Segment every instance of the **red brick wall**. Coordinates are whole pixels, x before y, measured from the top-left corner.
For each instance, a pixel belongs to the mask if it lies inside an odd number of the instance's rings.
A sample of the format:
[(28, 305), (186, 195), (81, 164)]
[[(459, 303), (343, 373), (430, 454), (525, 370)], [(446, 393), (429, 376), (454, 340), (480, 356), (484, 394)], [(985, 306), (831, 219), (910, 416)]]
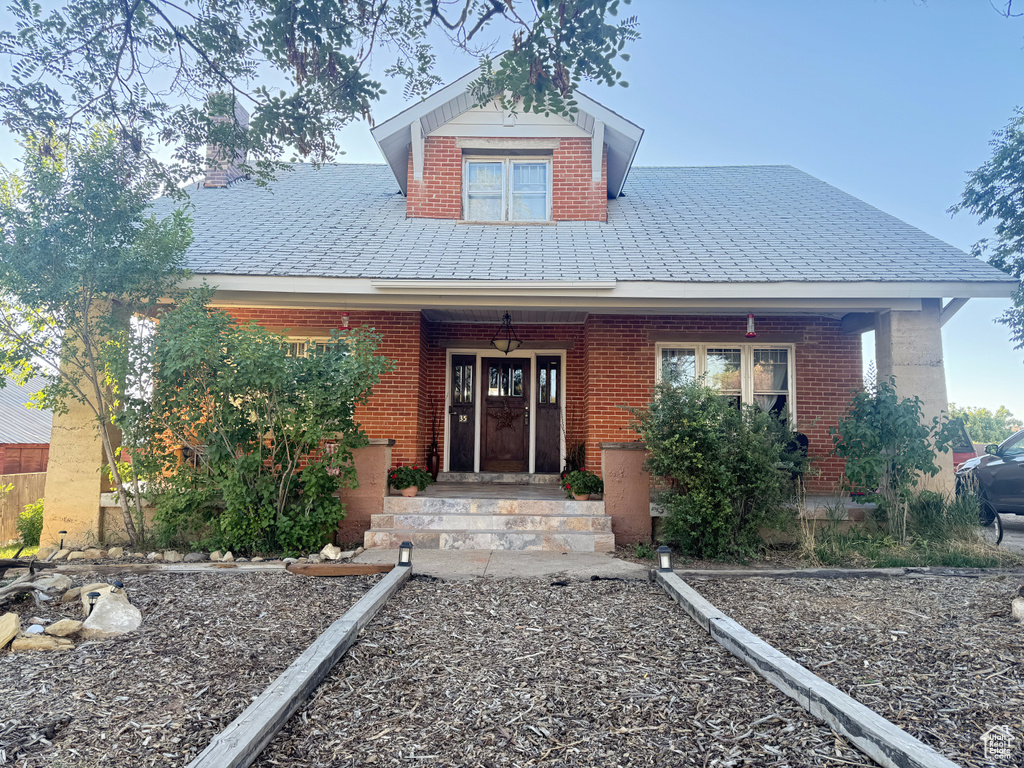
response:
[[(587, 138), (563, 138), (552, 154), (552, 213), (554, 221), (607, 221), (607, 152), (603, 153), (601, 181), (591, 181), (591, 140)], [(422, 181), (414, 181), (411, 152), (408, 163), (407, 216), (411, 218), (462, 219), (462, 149), (457, 146), (455, 137), (426, 137), (424, 144), (424, 165)]]
[[(565, 382), (568, 433), (566, 442), (585, 441), (588, 467), (600, 471), (600, 442), (629, 442), (638, 437), (629, 428), (630, 415), (621, 406), (644, 406), (652, 395), (655, 373), (655, 345), (651, 333), (676, 333), (681, 341), (694, 334), (714, 334), (718, 340), (744, 342), (745, 317), (739, 314), (727, 317), (686, 316), (674, 317), (592, 315), (584, 325), (517, 325), (517, 331), (525, 342), (564, 342), (572, 346), (566, 353)], [(370, 403), (360, 408), (356, 416), (370, 437), (396, 439), (393, 455), (395, 463), (426, 463), (433, 411), (437, 406), (439, 454), (444, 457), (446, 348), (453, 346), (487, 348), (496, 324), (427, 323), (418, 312), (354, 311), (350, 313), (350, 326), (373, 326), (385, 337), (379, 352), (395, 361), (396, 367), (375, 389)], [(758, 334), (767, 342), (773, 334), (801, 339), (795, 351), (797, 427), (808, 436), (817, 476), (808, 484), (810, 493), (833, 492), (841, 476), (842, 463), (828, 456), (832, 443), (827, 431), (844, 412), (852, 390), (862, 384), (860, 336), (841, 334), (838, 321), (824, 318), (766, 317), (757, 319)], [(238, 319), (253, 319), (273, 329), (301, 328), (306, 334), (341, 326), (340, 310), (229, 309)]]
[[(636, 436), (629, 428), (629, 414), (619, 406), (643, 406), (652, 395), (655, 373), (655, 342), (650, 339), (650, 333), (665, 332), (678, 333), (681, 341), (689, 334), (717, 334), (725, 341), (745, 342), (745, 317), (649, 317), (593, 315), (586, 322), (589, 382), (587, 407), (588, 421), (587, 457), (591, 468), (598, 469), (591, 457), (599, 457), (599, 443), (634, 440)], [(766, 317), (757, 319), (757, 332), (764, 338), (776, 333), (804, 338), (795, 348), (795, 372), (797, 428), (809, 438), (809, 451), (817, 475), (808, 482), (808, 491), (822, 493), (834, 491), (842, 473), (842, 462), (828, 456), (832, 445), (828, 431), (845, 411), (852, 390), (862, 384), (861, 344), (860, 336), (841, 334), (839, 321), (824, 318)]]
[[(402, 312), (358, 311), (349, 312), (350, 328), (365, 326), (375, 328), (383, 337), (378, 353), (394, 361), (394, 369), (385, 375), (375, 388), (370, 402), (357, 408), (356, 418), (370, 438), (393, 438), (397, 441), (391, 454), (396, 463), (411, 463), (424, 460), (420, 426), (420, 403), (417, 393), (420, 389), (420, 315), (418, 311)], [(343, 320), (341, 310), (224, 308), (240, 321), (253, 320), (272, 330), (301, 329), (297, 337), (316, 335), (318, 328), (327, 333), (332, 328), (341, 328)]]

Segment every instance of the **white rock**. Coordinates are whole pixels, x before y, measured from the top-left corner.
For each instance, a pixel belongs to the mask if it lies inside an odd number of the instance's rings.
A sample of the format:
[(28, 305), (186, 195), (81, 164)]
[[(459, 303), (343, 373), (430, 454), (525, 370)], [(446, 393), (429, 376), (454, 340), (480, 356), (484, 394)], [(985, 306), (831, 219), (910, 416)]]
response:
[(211, 552), (209, 558), (210, 560), (215, 562), (221, 560), (223, 556), (219, 550), (214, 550), (216, 551)]
[(333, 544), (327, 543), (320, 552), (320, 556), (325, 560), (336, 561), (341, 558), (341, 549)]
[(250, 562), (248, 558), (242, 557), (238, 557), (240, 558), (235, 559), (235, 562), (240, 563), (246, 563)]
[(147, 555), (147, 560), (157, 562), (163, 561), (163, 554), (155, 552), (152, 552)]
[(1011, 604), (1012, 616), (1014, 620), (1024, 623), (1024, 597), (1015, 597)]
[(175, 550), (168, 550), (163, 553), (163, 558), (165, 562), (172, 563), (177, 563), (183, 561), (183, 555)]
[(318, 564), (322, 562), (322, 557), (319, 555), (309, 555), (307, 558), (307, 562), (311, 564)]
[(60, 549), (54, 556), (51, 561), (58, 561), (65, 560), (70, 556), (71, 550), (67, 549)]
[(222, 555), (221, 560), (223, 562), (234, 562), (235, 559), (232, 552), (228, 551)]
[(44, 635), (30, 635), (15, 638), (12, 643), (11, 650), (16, 652), (21, 651), (50, 650), (69, 650), (73, 649), (74, 645), (72, 641), (66, 638), (61, 638)]
[(0, 651), (20, 632), (21, 625), (19, 616), (12, 612), (0, 616)]
[(85, 553), (81, 551), (71, 551), (67, 556), (67, 561), (74, 561), (79, 560), (86, 559)]
[(43, 634), (45, 630), (44, 626), (40, 624), (31, 624), (28, 628), (24, 630), (26, 634), (32, 635)]
[(142, 614), (136, 607), (130, 604), (123, 591), (106, 595), (97, 602), (89, 616), (84, 622), (79, 634), (83, 639), (92, 639), (110, 637), (134, 631), (142, 624)]
[(57, 637), (63, 637), (77, 633), (81, 629), (83, 622), (72, 619), (62, 619), (50, 625), (45, 628), (45, 634)]
[(298, 558), (287, 557), (285, 558), (284, 558), (282, 562), (286, 565), (287, 565), (298, 562)]
[(37, 578), (32, 582), (46, 592), (49, 593), (63, 592), (71, 588), (73, 582), (67, 575), (53, 573)]
[(264, 562), (264, 558), (256, 556), (251, 559), (251, 562), (254, 563)]
[(111, 547), (107, 553), (107, 557), (113, 559), (119, 559), (123, 557), (125, 553), (123, 547)]
[(348, 560), (355, 556), (357, 550), (348, 550), (340, 553), (339, 560)]

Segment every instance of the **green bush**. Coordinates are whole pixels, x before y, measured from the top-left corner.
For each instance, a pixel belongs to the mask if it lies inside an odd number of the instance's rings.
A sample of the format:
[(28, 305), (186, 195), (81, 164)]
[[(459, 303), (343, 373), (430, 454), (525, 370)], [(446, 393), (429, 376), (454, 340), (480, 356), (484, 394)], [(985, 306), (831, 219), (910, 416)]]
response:
[(603, 481), (594, 472), (583, 468), (569, 472), (564, 479), (564, 485), (569, 495), (586, 495), (603, 493), (604, 489)]
[(649, 449), (647, 468), (667, 486), (658, 500), (668, 511), (664, 536), (666, 543), (677, 545), (684, 553), (698, 557), (749, 555), (760, 547), (759, 529), (793, 524), (794, 511), (786, 506), (797, 493), (791, 477), (806, 470), (803, 454), (791, 449), (795, 437), (782, 418), (754, 407), (738, 409), (727, 399), (697, 380), (689, 383), (659, 385), (648, 408), (633, 410), (634, 426)]
[(23, 544), (27, 546), (39, 546), (43, 524), (43, 516), (44, 500), (40, 499), (35, 502), (27, 504), (19, 515), (16, 526)]

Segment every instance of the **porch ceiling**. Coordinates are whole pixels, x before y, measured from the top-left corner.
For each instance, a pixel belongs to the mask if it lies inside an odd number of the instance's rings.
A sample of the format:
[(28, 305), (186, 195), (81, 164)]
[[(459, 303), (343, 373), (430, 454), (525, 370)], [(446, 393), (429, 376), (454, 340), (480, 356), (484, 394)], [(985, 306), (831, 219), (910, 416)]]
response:
[[(473, 308), (443, 309), (429, 308), (422, 311), (423, 316), (431, 322), (474, 323), (500, 323), (505, 310), (486, 308)], [(583, 324), (589, 313), (585, 311), (531, 310), (511, 310), (515, 324)]]

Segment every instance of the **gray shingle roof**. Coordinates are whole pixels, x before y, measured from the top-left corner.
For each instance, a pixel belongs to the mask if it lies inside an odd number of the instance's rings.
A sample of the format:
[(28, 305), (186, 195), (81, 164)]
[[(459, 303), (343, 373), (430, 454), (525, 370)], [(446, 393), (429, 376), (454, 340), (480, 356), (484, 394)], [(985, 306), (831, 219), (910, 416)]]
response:
[(764, 282), (787, 281), (955, 281), (1008, 282), (1011, 278), (954, 247), (791, 166), (655, 167), (632, 169), (623, 197), (608, 202), (608, 222), (565, 222), (552, 226), (465, 225), (451, 221), (405, 218), (405, 201), (386, 165), (338, 164), (317, 169), (298, 164), (267, 190), (244, 180), (226, 189), (192, 189), (195, 241), (189, 253), (189, 265), (198, 274), (267, 275), (421, 279), (616, 279), (622, 281)]
[(50, 442), (52, 423), (52, 412), (26, 407), (30, 397), (41, 389), (46, 383), (41, 377), (30, 380), (25, 386), (20, 386), (9, 379), (0, 391), (0, 443), (32, 443), (41, 444)]

